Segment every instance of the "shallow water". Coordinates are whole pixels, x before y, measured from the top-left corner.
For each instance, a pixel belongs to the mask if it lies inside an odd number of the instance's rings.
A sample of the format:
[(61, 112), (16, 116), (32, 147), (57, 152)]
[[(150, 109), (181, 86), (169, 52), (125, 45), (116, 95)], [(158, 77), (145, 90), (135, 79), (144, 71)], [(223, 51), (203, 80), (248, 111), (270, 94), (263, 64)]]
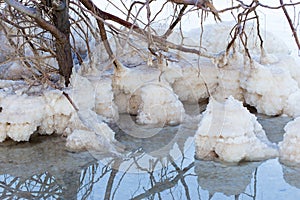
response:
[[(279, 200), (283, 199), (296, 200), (300, 199), (300, 176), (299, 169), (290, 168), (279, 163), (278, 159), (272, 159), (262, 162), (256, 162), (242, 163), (237, 166), (209, 161), (195, 161), (193, 138), (197, 125), (192, 120), (179, 126), (155, 129), (147, 127), (143, 129), (137, 126), (132, 127), (130, 116), (121, 116), (121, 122), (112, 127), (117, 131), (116, 138), (125, 146), (127, 154), (124, 158), (111, 157), (93, 152), (75, 153), (66, 152), (64, 145), (65, 139), (59, 136), (36, 136), (26, 143), (16, 143), (8, 141), (0, 145), (0, 199), (123, 199), (211, 199), (215, 200), (234, 199), (246, 200), (247, 199), (265, 200), (274, 199)], [(263, 116), (258, 116), (270, 140), (274, 142), (282, 141), (283, 127), (290, 119), (281, 117), (271, 118)], [(139, 134), (124, 134), (130, 131), (140, 131)]]

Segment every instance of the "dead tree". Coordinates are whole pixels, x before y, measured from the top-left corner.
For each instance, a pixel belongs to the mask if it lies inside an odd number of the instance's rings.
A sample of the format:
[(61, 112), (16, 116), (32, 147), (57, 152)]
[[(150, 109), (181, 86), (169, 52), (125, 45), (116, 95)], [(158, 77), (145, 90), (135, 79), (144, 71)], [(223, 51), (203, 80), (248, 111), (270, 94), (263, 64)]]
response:
[(65, 78), (65, 81), (66, 87), (69, 83), (69, 79), (71, 75), (72, 71), (73, 63), (71, 48), (70, 39), (70, 32), (69, 11), (69, 0), (59, 0), (61, 1), (53, 0), (48, 0), (53, 9), (53, 20), (54, 24), (59, 31), (65, 36), (64, 40), (56, 40), (55, 44), (56, 50), (57, 61), (59, 66), (59, 71), (61, 75)]
[[(256, 21), (261, 47), (263, 50), (263, 41), (259, 29), (259, 16), (256, 8), (279, 9), (283, 9), (299, 49), (300, 47), (296, 29), (296, 23), (292, 21), (286, 9), (288, 7), (299, 5), (300, 2), (292, 3), (284, 3), (280, 0), (279, 6), (271, 6), (265, 5), (258, 1), (254, 0), (248, 4), (240, 0), (232, 0), (232, 5), (219, 11), (214, 5), (211, 0), (175, 0), (155, 1), (151, 0), (139, 1), (132, 1), (128, 7), (124, 1), (120, 0), (115, 2), (119, 2), (122, 7), (117, 5), (112, 1), (102, 1), (120, 10), (123, 15), (116, 15), (105, 10), (97, 7), (92, 0), (5, 0), (3, 1), (13, 9), (12, 16), (16, 13), (30, 22), (32, 27), (36, 26), (48, 32), (53, 36), (55, 53), (60, 75), (64, 77), (66, 86), (68, 85), (73, 66), (72, 51), (78, 57), (74, 47), (76, 43), (75, 39), (71, 37), (70, 27), (86, 22), (87, 29), (81, 29), (83, 38), (86, 40), (87, 50), (90, 56), (89, 42), (88, 37), (89, 31), (98, 34), (104, 44), (106, 51), (115, 67), (118, 67), (118, 63), (109, 43), (107, 33), (131, 37), (133, 35), (148, 43), (148, 50), (150, 54), (158, 59), (162, 52), (167, 52), (170, 50), (174, 50), (187, 53), (195, 54), (201, 57), (211, 58), (215, 59), (221, 55), (205, 51), (205, 48), (199, 47), (192, 48), (183, 44), (175, 44), (167, 39), (180, 24), (182, 19), (190, 12), (196, 11), (200, 13), (201, 17), (199, 23), (203, 29), (203, 21), (208, 14), (212, 14), (216, 21), (221, 21), (221, 14), (226, 12), (237, 13), (233, 17), (236, 23), (231, 32), (231, 38), (224, 52), (229, 53), (235, 45), (236, 41), (241, 41), (245, 49), (247, 56), (251, 59), (247, 44), (247, 36), (246, 23), (252, 21)], [(151, 27), (157, 19), (157, 15), (163, 15), (162, 12), (167, 4), (172, 6), (173, 10), (172, 13), (168, 14), (171, 20), (165, 24), (167, 28), (164, 34), (160, 35), (156, 34)], [(158, 2), (162, 4), (161, 10), (157, 11), (152, 9), (153, 2)], [(147, 20), (140, 19), (139, 13), (143, 10), (147, 12)], [(97, 22), (98, 30), (89, 22), (90, 18), (95, 18)], [(18, 26), (18, 21), (10, 22), (8, 19), (7, 23), (22, 30), (22, 27)], [(112, 22), (126, 28), (126, 32), (113, 26), (110, 22)], [(73, 19), (74, 16), (70, 16), (69, 12), (73, 10), (78, 20)], [(1, 20), (6, 16), (0, 13)], [(73, 39), (72, 46), (69, 39)], [(0, 0), (0, 5), (4, 2)], [(29, 36), (24, 33), (24, 37)]]
[[(70, 82), (69, 80), (72, 71), (73, 63), (71, 49), (70, 40), (69, 42), (70, 34), (69, 9), (69, 0), (49, 0), (40, 2), (43, 5), (37, 5), (35, 2), (35, 7), (30, 7), (25, 5), (18, 1), (14, 0), (4, 0), (10, 6), (24, 15), (33, 18), (37, 25), (41, 28), (51, 33), (55, 40), (55, 47), (56, 57), (59, 67), (59, 72), (65, 79), (65, 85), (68, 86)], [(43, 18), (40, 8), (46, 7), (44, 6), (50, 7), (51, 11), (49, 15), (52, 19), (52, 23)]]

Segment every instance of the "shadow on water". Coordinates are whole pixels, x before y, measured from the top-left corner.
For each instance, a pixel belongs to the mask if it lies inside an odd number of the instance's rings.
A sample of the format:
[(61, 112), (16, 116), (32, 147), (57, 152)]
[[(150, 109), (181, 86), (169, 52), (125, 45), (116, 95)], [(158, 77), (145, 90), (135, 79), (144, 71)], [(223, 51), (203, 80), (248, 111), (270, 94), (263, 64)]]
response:
[[(71, 153), (65, 150), (65, 139), (59, 136), (34, 136), (29, 143), (15, 143), (9, 140), (0, 145), (0, 199), (64, 199), (68, 200), (77, 199), (182, 199), (221, 199), (255, 199), (259, 200), (266, 199), (300, 199), (300, 184), (299, 169), (291, 168), (281, 165), (277, 159), (260, 162), (241, 163), (237, 165), (231, 165), (209, 161), (194, 160), (194, 149), (193, 138), (197, 126), (187, 123), (179, 126), (165, 127), (149, 138), (138, 138), (128, 134), (123, 130), (115, 126), (116, 138), (125, 145), (127, 154), (126, 158), (106, 157), (95, 159), (89, 152)], [(281, 140), (283, 132), (283, 127), (289, 119), (283, 118), (270, 118), (263, 116), (257, 116), (271, 141), (276, 142)]]

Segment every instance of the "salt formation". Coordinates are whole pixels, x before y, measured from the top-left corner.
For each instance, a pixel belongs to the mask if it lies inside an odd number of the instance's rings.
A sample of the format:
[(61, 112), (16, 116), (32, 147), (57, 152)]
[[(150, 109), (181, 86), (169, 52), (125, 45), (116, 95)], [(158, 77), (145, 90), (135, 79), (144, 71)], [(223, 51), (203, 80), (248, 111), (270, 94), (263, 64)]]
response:
[(85, 74), (85, 76), (74, 73), (71, 80), (72, 87), (66, 91), (79, 109), (82, 110), (90, 109), (94, 110), (97, 114), (101, 115), (108, 120), (112, 119), (116, 120), (118, 117), (118, 109), (114, 102), (114, 96), (112, 88), (112, 81), (110, 76), (93, 75)]
[(144, 66), (133, 68), (127, 68), (120, 65), (120, 68), (116, 70), (113, 81), (116, 99), (116, 103), (118, 106), (120, 112), (137, 115), (137, 122), (141, 124), (160, 124), (173, 125), (178, 124), (183, 120), (184, 109), (182, 104), (174, 93), (168, 82), (164, 79), (168, 79), (171, 83), (176, 79), (177, 73), (173, 71), (173, 74), (166, 74), (163, 70), (163, 72), (156, 68), (152, 68), (148, 66)]
[(93, 77), (89, 78), (92, 84), (95, 89), (95, 112), (100, 115), (109, 119), (117, 120), (118, 118), (118, 109), (115, 103), (114, 102), (114, 95), (112, 87), (112, 82), (111, 77), (107, 77), (102, 76), (98, 77)]
[(285, 163), (289, 163), (291, 165), (295, 164), (298, 165), (300, 164), (300, 148), (299, 144), (300, 138), (300, 116), (287, 124), (284, 128), (285, 132), (283, 141), (279, 143), (280, 153), (280, 160)]
[(284, 113), (290, 116), (295, 118), (300, 116), (300, 109), (299, 105), (300, 99), (300, 91), (298, 88), (298, 90), (290, 95), (287, 100), (287, 103), (284, 109)]
[(283, 113), (284, 109), (287, 105), (287, 101), (290, 95), (298, 90), (298, 84), (291, 76), (288, 70), (274, 66), (270, 65), (265, 66), (254, 62), (250, 72), (249, 76), (244, 79), (241, 84), (245, 91), (244, 96), (245, 102), (255, 107), (259, 113), (263, 113), (269, 115), (277, 115)]
[[(219, 101), (231, 95), (235, 98), (255, 107), (259, 113), (270, 115), (286, 114), (290, 116), (295, 117), (300, 115), (295, 102), (300, 100), (296, 92), (299, 88), (300, 72), (299, 65), (296, 59), (289, 55), (288, 48), (283, 41), (275, 37), (272, 33), (268, 33), (268, 38), (264, 38), (264, 49), (260, 48), (256, 25), (247, 24), (245, 28), (248, 34), (248, 38), (247, 47), (253, 60), (249, 61), (247, 57), (241, 54), (245, 54), (243, 45), (237, 40), (233, 47), (233, 51), (228, 53), (220, 54), (231, 40), (229, 34), (233, 26), (231, 22), (225, 22), (217, 26), (213, 25), (208, 25), (203, 29), (202, 46), (209, 52), (217, 53), (218, 55), (213, 61), (217, 68), (216, 73), (217, 78), (216, 82), (218, 86), (210, 90), (213, 97)], [(200, 35), (200, 29), (194, 29), (184, 35), (195, 40), (195, 35)], [(194, 41), (193, 43), (188, 40), (183, 40), (189, 45), (194, 45), (201, 42)], [(216, 37), (210, 37), (211, 32), (215, 33)], [(265, 31), (261, 29), (261, 35), (263, 36)]]
[(82, 121), (86, 128), (80, 129), (75, 129), (68, 137), (66, 143), (66, 147), (71, 151), (82, 151), (87, 150), (94, 151), (107, 152), (111, 153), (118, 154), (118, 151), (122, 150), (121, 146), (117, 144), (117, 142), (114, 137), (115, 133), (108, 126), (108, 125), (98, 118), (96, 113), (86, 110), (88, 111), (79, 111), (79, 115)]
[(267, 159), (268, 158), (278, 156), (278, 151), (275, 145), (271, 144), (268, 140), (262, 127), (257, 121), (255, 116), (248, 111), (241, 103), (230, 96), (223, 104), (213, 99), (211, 99), (207, 107), (207, 109), (204, 113), (195, 137), (196, 155), (197, 159), (212, 159), (217, 157), (221, 160), (228, 162), (239, 162), (243, 160), (251, 161)]
[(199, 66), (196, 62), (192, 63), (184, 62), (179, 63), (182, 69), (182, 75), (177, 78), (172, 85), (174, 91), (178, 96), (181, 101), (189, 103), (198, 103), (199, 100), (204, 99), (209, 97), (209, 93), (211, 93), (218, 87), (217, 76), (218, 70), (213, 64), (210, 60), (204, 58), (199, 60)]
[[(104, 121), (104, 117), (113, 118), (117, 116), (117, 109), (113, 102), (113, 96), (111, 82), (102, 77), (89, 76), (87, 75), (84, 77), (78, 74), (73, 74), (71, 81), (72, 87), (67, 92), (77, 108), (76, 116), (72, 119), (75, 126), (72, 133), (68, 136), (66, 145), (69, 150), (74, 151), (88, 150), (99, 151), (108, 151), (117, 155), (120, 149), (117, 149), (117, 143), (114, 137), (114, 133)], [(103, 114), (103, 118), (99, 115)]]
[[(241, 101), (245, 100), (243, 98), (243, 91), (241, 87), (240, 86), (240, 80), (243, 76), (244, 68), (243, 57), (241, 53), (236, 52), (231, 55), (221, 55), (215, 59), (214, 58), (214, 63), (217, 67), (217, 82), (218, 86), (215, 91), (211, 94), (214, 98), (215, 99), (219, 101), (224, 101), (227, 97), (232, 96), (236, 99)], [(226, 60), (226, 63), (223, 63), (224, 60)]]
[(17, 93), (21, 91), (9, 92), (2, 91), (0, 93), (0, 104), (2, 110), (0, 114), (1, 130), (1, 141), (4, 141), (8, 137), (16, 141), (28, 141), (31, 135), (37, 130), (41, 133), (51, 134), (54, 132), (64, 133), (67, 128), (72, 115), (74, 114), (74, 110), (71, 106), (67, 99), (63, 96), (62, 91), (54, 90), (56, 91), (46, 90), (38, 95), (35, 94)]
[[(108, 84), (100, 86), (96, 83), (102, 84), (103, 80), (99, 80), (93, 79), (94, 86), (89, 79), (81, 76), (78, 74), (74, 74), (71, 80), (72, 86), (64, 91), (56, 90), (50, 88), (46, 89), (41, 86), (36, 86), (30, 87), (23, 82), (1, 81), (0, 100), (0, 105), (1, 109), (0, 116), (0, 122), (1, 130), (0, 141), (4, 141), (8, 137), (16, 141), (28, 141), (33, 133), (37, 131), (41, 134), (51, 134), (55, 133), (67, 135), (72, 135), (68, 140), (70, 149), (82, 148), (82, 144), (78, 146), (75, 141), (72, 144), (72, 139), (76, 140), (78, 132), (89, 131), (95, 135), (98, 135), (98, 140), (91, 140), (89, 145), (103, 145), (107, 147), (111, 144), (111, 150), (115, 147), (111, 143), (114, 133), (103, 121), (105, 119), (97, 120), (97, 114), (90, 110), (96, 107), (99, 112), (106, 111), (105, 107), (109, 108), (113, 106), (112, 102), (113, 96), (111, 85)], [(96, 106), (95, 100), (100, 98), (105, 95), (105, 99), (102, 104)], [(107, 112), (105, 117), (110, 117), (115, 111)], [(100, 90), (96, 88), (95, 87), (99, 86)], [(96, 99), (95, 94), (99, 95)], [(105, 85), (108, 88), (104, 89)]]
[(275, 66), (281, 67), (287, 69), (290, 73), (293, 79), (298, 83), (298, 87), (300, 87), (300, 67), (299, 69), (300, 58), (295, 57), (288, 55), (284, 55), (282, 56), (278, 56), (279, 60), (277, 63), (274, 63)]
[(183, 119), (184, 111), (183, 104), (179, 101), (177, 96), (173, 93), (172, 89), (160, 84), (152, 84), (150, 83), (137, 89), (132, 95), (129, 100), (130, 109), (129, 113), (137, 115), (137, 123), (144, 124), (160, 124), (162, 123), (168, 125), (175, 125), (181, 123)]
[(22, 96), (7, 94), (1, 90), (0, 96), (1, 95), (0, 99), (1, 111), (0, 115), (1, 131), (1, 135), (0, 140), (1, 142), (5, 140), (7, 136), (16, 141), (28, 141), (31, 134), (37, 130), (37, 128), (41, 123), (44, 114), (42, 111), (44, 107), (44, 102), (43, 97), (30, 97), (24, 95)]
[(113, 78), (113, 88), (115, 96), (115, 102), (118, 107), (119, 113), (128, 113), (129, 109), (129, 103), (128, 103), (132, 93), (135, 91), (144, 84), (146, 85), (148, 83), (154, 82), (158, 82), (160, 72), (158, 70), (148, 67), (138, 67), (131, 69), (121, 66), (120, 68), (115, 71)]

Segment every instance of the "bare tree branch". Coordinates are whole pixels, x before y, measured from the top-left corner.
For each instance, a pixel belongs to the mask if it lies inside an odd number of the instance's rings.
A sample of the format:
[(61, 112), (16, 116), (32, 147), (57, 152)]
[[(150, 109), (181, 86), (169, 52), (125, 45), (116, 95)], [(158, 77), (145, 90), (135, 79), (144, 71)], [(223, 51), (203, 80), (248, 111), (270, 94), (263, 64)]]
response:
[(282, 9), (285, 15), (287, 20), (288, 20), (289, 25), (292, 31), (294, 38), (295, 41), (298, 48), (298, 51), (300, 51), (300, 44), (299, 40), (295, 27), (294, 28), (293, 23), (291, 19), (285, 6), (283, 6), (283, 0), (280, 0), (280, 4), (282, 5)]

